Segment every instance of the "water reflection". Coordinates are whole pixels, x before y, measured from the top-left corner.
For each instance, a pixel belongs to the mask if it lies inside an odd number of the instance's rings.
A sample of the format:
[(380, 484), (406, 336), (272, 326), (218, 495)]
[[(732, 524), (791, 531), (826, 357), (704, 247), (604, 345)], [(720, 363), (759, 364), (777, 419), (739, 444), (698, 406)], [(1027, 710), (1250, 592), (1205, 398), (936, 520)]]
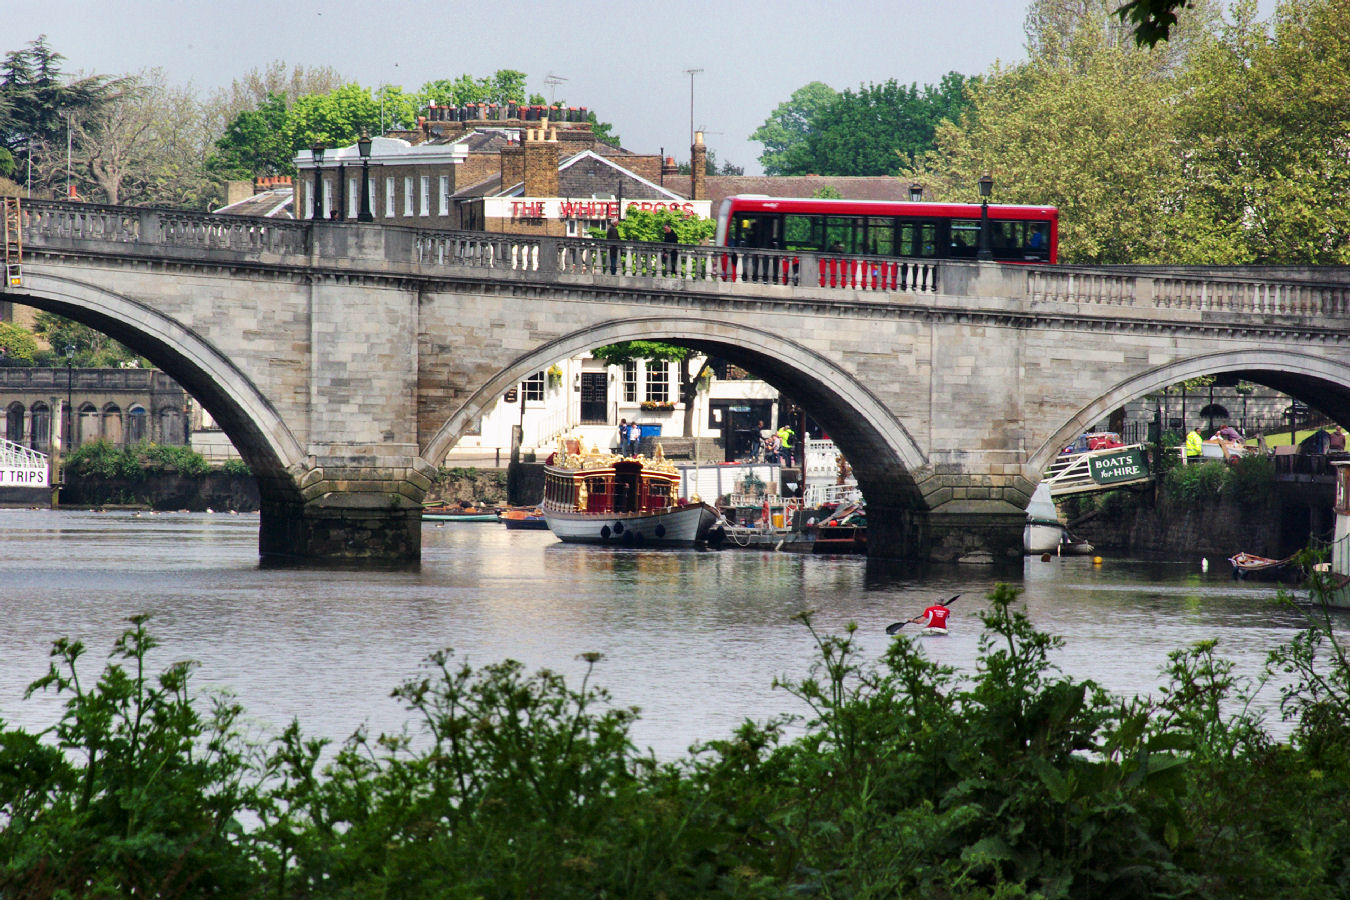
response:
[(21, 703), (24, 687), (45, 670), (50, 641), (62, 635), (86, 641), (89, 662), (99, 664), (130, 614), (148, 611), (162, 644), (160, 662), (190, 657), (201, 662), (198, 684), (232, 689), (262, 728), (276, 729), (298, 716), (309, 732), (340, 739), (364, 722), (377, 731), (401, 728), (405, 716), (388, 694), (431, 651), (449, 646), (475, 664), (511, 657), (576, 676), (583, 651), (606, 654), (598, 675), (619, 703), (644, 709), (635, 737), (669, 758), (693, 741), (724, 736), (742, 720), (801, 710), (794, 700), (769, 687), (775, 675), (801, 675), (810, 661), (812, 640), (792, 616), (810, 608), (822, 630), (837, 631), (856, 620), (864, 653), (876, 659), (886, 648), (885, 624), (914, 615), (933, 598), (962, 594), (953, 608), (952, 635), (924, 644), (934, 658), (972, 672), (978, 648), (979, 614), (994, 580), (1014, 578), (1024, 590), (1025, 609), (1039, 627), (1067, 638), (1055, 661), (1067, 672), (1124, 693), (1152, 690), (1169, 651), (1212, 636), (1245, 675), (1258, 673), (1268, 651), (1291, 636), (1300, 618), (1273, 603), (1274, 588), (1230, 579), (1224, 566), (1185, 565), (1077, 558), (1031, 559), (1012, 573), (977, 567), (880, 565), (855, 557), (815, 557), (767, 552), (635, 551), (560, 544), (547, 532), (506, 530), (493, 522), (424, 528), (424, 561), (416, 570), (370, 572), (259, 568), (256, 516), (188, 514), (146, 515), (0, 510), (0, 617), (0, 717), (36, 726), (49, 721), (56, 710), (50, 698)]

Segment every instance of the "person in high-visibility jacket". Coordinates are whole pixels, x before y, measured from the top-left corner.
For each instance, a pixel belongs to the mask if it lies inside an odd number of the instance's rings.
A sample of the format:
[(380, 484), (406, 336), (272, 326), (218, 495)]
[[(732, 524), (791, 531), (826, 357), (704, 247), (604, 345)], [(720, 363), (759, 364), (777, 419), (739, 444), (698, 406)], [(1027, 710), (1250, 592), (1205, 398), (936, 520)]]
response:
[(1185, 442), (1185, 453), (1188, 458), (1201, 456), (1203, 440), (1197, 429), (1193, 429), (1186, 435)]
[(794, 458), (795, 454), (793, 444), (793, 440), (795, 436), (795, 431), (789, 426), (785, 424), (777, 430), (777, 435), (780, 439), (781, 443), (781, 447), (780, 454), (786, 466), (791, 467), (794, 465)]

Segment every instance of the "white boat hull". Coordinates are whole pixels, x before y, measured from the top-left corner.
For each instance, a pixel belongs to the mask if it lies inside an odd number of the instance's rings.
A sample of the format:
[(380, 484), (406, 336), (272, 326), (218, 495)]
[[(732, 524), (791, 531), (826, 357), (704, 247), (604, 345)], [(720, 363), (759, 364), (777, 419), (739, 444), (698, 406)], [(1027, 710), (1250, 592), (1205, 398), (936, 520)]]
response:
[(1025, 552), (1031, 554), (1053, 553), (1057, 551), (1063, 538), (1064, 530), (1063, 526), (1028, 522), (1024, 527), (1023, 537)]
[(598, 544), (625, 547), (646, 547), (693, 546), (703, 541), (708, 531), (718, 518), (716, 512), (706, 504), (698, 503), (650, 513), (579, 513), (544, 510), (544, 516), (551, 531), (563, 542)]

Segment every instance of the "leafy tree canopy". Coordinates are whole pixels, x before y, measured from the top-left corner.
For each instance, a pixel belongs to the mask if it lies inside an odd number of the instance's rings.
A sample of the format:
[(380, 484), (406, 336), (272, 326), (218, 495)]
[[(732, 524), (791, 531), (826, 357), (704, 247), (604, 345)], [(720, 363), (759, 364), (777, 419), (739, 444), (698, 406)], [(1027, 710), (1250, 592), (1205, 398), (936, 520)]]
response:
[(818, 83), (806, 86), (793, 95), (800, 100), (780, 109), (751, 137), (766, 142), (767, 153), (761, 159), (770, 174), (863, 176), (896, 174), (904, 160), (932, 149), (935, 130), (940, 121), (957, 118), (968, 103), (966, 91), (973, 80), (951, 71), (935, 86), (901, 85), (894, 79), (829, 96)]
[(670, 224), (682, 244), (700, 244), (712, 237), (716, 229), (716, 221), (669, 210), (648, 211), (629, 209), (618, 223), (620, 239), (630, 241), (659, 241), (663, 239), (665, 225)]
[[(1251, 4), (1237, 6), (1231, 23), (1215, 18), (1209, 5), (1197, 1), (1193, 11), (1172, 29), (1169, 45), (1150, 50), (1116, 38), (1109, 3), (1086, 2), (1075, 6), (1084, 22), (1060, 21), (1058, 33), (1071, 35), (1069, 42), (1039, 39), (1030, 42), (1037, 51), (1026, 64), (995, 69), (971, 91), (971, 104), (960, 118), (938, 127), (935, 149), (900, 170), (901, 177), (923, 182), (934, 199), (976, 200), (976, 179), (986, 170), (995, 177), (995, 201), (1057, 205), (1061, 215), (1061, 261), (1086, 263), (1269, 264), (1344, 264), (1350, 261), (1350, 204), (1337, 201), (1350, 195), (1350, 159), (1344, 151), (1350, 105), (1350, 5), (1338, 0), (1285, 0), (1269, 27), (1256, 22)], [(1036, 7), (1063, 16), (1065, 4), (1040, 0)]]
[(828, 85), (818, 81), (809, 83), (796, 90), (787, 101), (779, 105), (765, 122), (750, 137), (764, 145), (765, 151), (759, 159), (767, 175), (787, 174), (791, 155), (797, 147), (805, 142), (811, 130), (814, 117), (822, 109), (838, 97), (837, 92)]

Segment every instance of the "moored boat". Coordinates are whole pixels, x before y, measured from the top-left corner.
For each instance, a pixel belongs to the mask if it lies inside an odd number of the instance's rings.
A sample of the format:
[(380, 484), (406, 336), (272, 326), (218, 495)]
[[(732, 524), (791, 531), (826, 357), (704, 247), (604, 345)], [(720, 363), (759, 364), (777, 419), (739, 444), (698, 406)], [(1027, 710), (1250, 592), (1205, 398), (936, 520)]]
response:
[(532, 507), (519, 507), (508, 509), (501, 514), (500, 519), (508, 530), (544, 530), (548, 527), (541, 507), (534, 506)]
[(1233, 568), (1233, 578), (1272, 581), (1300, 581), (1305, 575), (1302, 565), (1296, 560), (1296, 556), (1291, 556), (1281, 559), (1270, 558), (1244, 552), (1240, 552), (1229, 558)]
[(471, 506), (438, 504), (423, 508), (422, 517), (424, 521), (447, 522), (453, 521), (464, 522), (481, 522), (498, 521), (498, 514), (496, 510)]
[(653, 458), (620, 456), (595, 449), (583, 453), (578, 439), (563, 439), (545, 467), (545, 494), (541, 505), (547, 526), (561, 541), (632, 547), (693, 546), (703, 542), (718, 516), (714, 509), (695, 498), (691, 501), (677, 500), (680, 475), (657, 444)]

